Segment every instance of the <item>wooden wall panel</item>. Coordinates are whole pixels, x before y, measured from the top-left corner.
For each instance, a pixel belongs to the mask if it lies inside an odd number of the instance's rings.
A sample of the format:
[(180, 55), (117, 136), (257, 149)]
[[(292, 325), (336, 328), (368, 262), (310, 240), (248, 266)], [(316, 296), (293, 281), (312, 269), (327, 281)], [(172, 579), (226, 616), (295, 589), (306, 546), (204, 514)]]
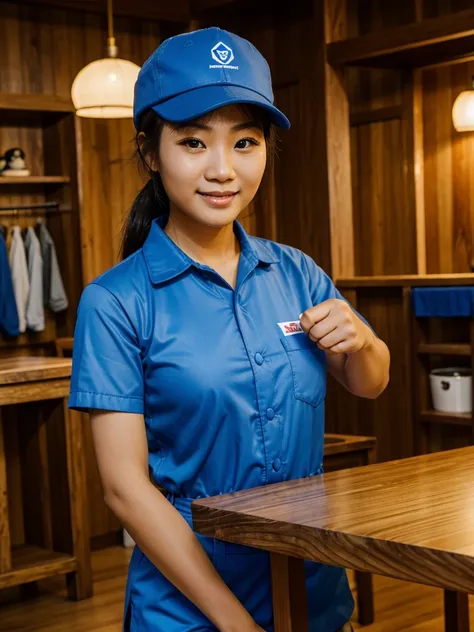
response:
[(406, 204), (405, 185), (403, 171), (403, 131), (401, 119), (394, 119), (388, 121), (359, 125), (352, 128), (351, 140), (353, 175), (354, 227), (356, 250), (356, 266), (359, 275), (408, 274), (416, 272), (416, 249), (414, 217), (410, 215), (410, 207)]
[[(405, 131), (403, 119), (404, 79), (403, 73), (397, 70), (362, 69), (352, 68), (346, 70), (346, 86), (349, 96), (351, 119), (351, 158), (354, 213), (355, 275), (408, 274), (417, 272), (414, 208), (409, 204), (406, 174), (409, 149), (405, 140)], [(414, 21), (414, 3), (404, 2), (395, 4), (385, 3), (380, 0), (361, 0), (357, 3), (348, 2), (348, 35), (353, 37), (381, 29)]]
[(457, 95), (470, 86), (471, 77), (474, 73), (474, 62), (468, 62), (424, 71), (422, 76), (423, 84), (424, 165), (427, 269), (427, 273), (469, 272), (474, 264), (473, 255), (474, 221), (473, 217), (474, 199), (474, 133), (457, 133), (452, 123), (452, 106)]
[[(141, 183), (131, 159), (134, 133), (131, 121), (96, 121), (76, 119), (76, 128), (79, 150), (78, 161), (84, 168), (82, 181), (76, 182), (76, 157), (74, 143), (67, 147), (57, 143), (58, 125), (73, 126), (68, 137), (74, 138), (74, 117), (71, 116), (38, 132), (39, 122), (30, 119), (18, 129), (1, 120), (0, 153), (12, 145), (22, 145), (26, 151), (30, 169), (34, 175), (42, 174), (44, 165), (46, 172), (57, 175), (58, 162), (65, 174), (72, 176), (72, 183), (61, 191), (52, 189), (45, 191), (23, 186), (3, 187), (0, 201), (9, 204), (59, 199), (64, 206), (72, 206), (72, 213), (49, 218), (48, 224), (56, 244), (61, 268), (67, 271), (65, 281), (71, 306), (67, 314), (57, 317), (56, 328), (59, 335), (72, 335), (77, 305), (83, 285), (115, 263), (118, 257), (119, 239), (122, 218)], [(69, 98), (72, 82), (78, 71), (89, 62), (104, 56), (106, 47), (106, 29), (105, 6), (102, 15), (22, 3), (0, 2), (0, 92), (48, 94)], [(159, 24), (146, 20), (120, 18), (115, 21), (116, 38), (120, 54), (140, 65), (159, 44), (162, 38), (185, 28), (184, 24)], [(87, 420), (85, 415), (88, 486), (91, 509), (91, 534), (97, 538), (119, 528), (118, 522), (105, 507)], [(75, 187), (79, 187), (82, 201), (81, 228), (86, 237), (81, 258), (78, 210), (75, 204)], [(13, 540), (22, 540), (21, 517), (14, 511)], [(13, 462), (11, 477), (16, 482), (18, 473)], [(59, 147), (60, 156), (53, 155), (52, 146)], [(31, 349), (23, 346), (18, 353), (31, 353)], [(13, 348), (5, 347), (3, 353), (13, 353)], [(84, 279), (81, 273), (81, 260), (84, 268)]]
[(409, 344), (410, 326), (403, 301), (402, 288), (374, 289), (359, 289), (357, 293), (345, 289), (343, 295), (364, 315), (377, 333), (387, 344), (391, 351), (391, 380), (385, 392), (376, 400), (363, 399), (351, 395), (330, 377), (328, 383), (326, 425), (327, 431), (345, 434), (357, 434), (377, 437), (377, 459), (383, 461), (407, 457), (413, 455), (413, 426), (411, 404), (411, 374), (407, 357), (407, 344)]

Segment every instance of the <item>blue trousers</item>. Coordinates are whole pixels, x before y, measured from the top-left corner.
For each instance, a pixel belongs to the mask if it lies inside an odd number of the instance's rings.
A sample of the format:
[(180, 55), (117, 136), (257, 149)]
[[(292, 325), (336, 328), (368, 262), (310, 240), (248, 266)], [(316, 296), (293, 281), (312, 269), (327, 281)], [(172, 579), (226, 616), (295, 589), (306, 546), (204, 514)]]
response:
[[(213, 623), (169, 581), (165, 578), (139, 548), (135, 547), (130, 564), (126, 592), (123, 632), (218, 632)], [(266, 551), (224, 542), (195, 533), (211, 561), (225, 582), (257, 623), (267, 632), (274, 632), (271, 587), (270, 556)], [(305, 562), (309, 625), (310, 632), (336, 632), (350, 619), (354, 606), (345, 571), (339, 568), (309, 562)], [(191, 511), (190, 507), (192, 500), (168, 496), (169, 499), (192, 527)]]

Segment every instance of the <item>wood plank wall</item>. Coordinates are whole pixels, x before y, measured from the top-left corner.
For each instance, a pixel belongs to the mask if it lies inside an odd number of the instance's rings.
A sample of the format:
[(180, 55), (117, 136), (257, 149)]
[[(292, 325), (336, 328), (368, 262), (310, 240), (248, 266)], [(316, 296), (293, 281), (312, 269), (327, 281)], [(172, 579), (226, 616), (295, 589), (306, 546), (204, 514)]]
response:
[[(218, 24), (250, 39), (266, 55), (272, 70), (276, 102), (291, 118), (292, 130), (279, 133), (279, 151), (274, 168), (242, 222), (250, 232), (301, 248), (331, 274), (329, 219), (328, 209), (321, 200), (325, 174), (318, 145), (324, 136), (319, 115), (321, 104), (312, 69), (321, 45), (314, 38), (313, 6), (311, 0), (301, 0), (283, 15), (270, 2), (259, 14), (253, 1), (212, 14), (200, 26)], [(413, 88), (405, 75), (395, 71), (350, 70), (347, 74), (351, 111), (351, 138), (356, 274), (397, 274), (417, 272), (416, 219), (410, 179), (411, 103)], [(456, 67), (425, 71), (422, 76), (425, 171), (426, 250), (428, 272), (468, 271), (471, 259), (473, 225), (469, 216), (473, 166), (472, 135), (456, 135), (450, 124), (451, 100), (473, 68), (461, 63)], [(4, 2), (0, 4), (0, 90), (68, 95), (71, 83), (78, 69), (104, 53), (105, 18), (92, 14)], [(81, 121), (78, 134), (81, 141), (82, 183), (84, 284), (116, 262), (123, 215), (141, 184), (134, 165), (129, 162), (132, 150), (133, 128), (130, 121)], [(409, 428), (398, 422), (407, 419), (407, 403), (400, 400), (405, 368), (397, 324), (403, 313), (390, 292), (378, 297), (368, 293), (359, 307), (389, 344), (394, 355), (391, 387), (378, 402), (358, 402), (331, 383), (328, 396), (327, 430), (379, 435), (381, 459), (407, 456), (413, 448)], [(410, 0), (394, 4), (377, 0), (347, 2), (350, 35), (412, 21), (416, 17), (415, 3)], [(118, 49), (128, 58), (140, 65), (164, 37), (172, 34), (169, 26), (146, 21), (116, 19)], [(118, 527), (116, 522), (104, 508), (91, 445), (87, 437), (93, 535), (100, 536)], [(466, 8), (471, 0), (425, 0), (421, 7), (425, 17)]]
[[(84, 284), (117, 262), (122, 217), (141, 184), (135, 165), (131, 161), (134, 133), (131, 121), (100, 121), (76, 119), (76, 135), (79, 140), (78, 158), (83, 170), (81, 181), (82, 210), (81, 225), (84, 237), (81, 249), (77, 216), (66, 215), (50, 220), (50, 228), (55, 239), (60, 265), (69, 275), (65, 281), (71, 306), (66, 323), (58, 322), (58, 335), (73, 335), (75, 311)], [(105, 55), (106, 35), (105, 9), (103, 15), (21, 3), (0, 2), (0, 92), (48, 94), (69, 98), (73, 79), (82, 66)], [(184, 30), (185, 25), (119, 18), (115, 22), (116, 40), (122, 55), (140, 65), (159, 44), (161, 40), (176, 31)], [(87, 416), (84, 416), (85, 441), (92, 536), (97, 539), (119, 529), (118, 521), (105, 506), (94, 454)], [(31, 158), (44, 152), (45, 163), (56, 159), (38, 144), (47, 138), (34, 129), (22, 128), (20, 138), (13, 127), (5, 127), (1, 142), (0, 153), (12, 145), (21, 144)], [(16, 467), (15, 456), (18, 452), (16, 433), (10, 432), (6, 439), (11, 456), (9, 476), (13, 487), (21, 490), (20, 470)], [(21, 519), (12, 520), (12, 542), (21, 542), (23, 537)], [(14, 194), (4, 203), (37, 201), (33, 193), (28, 199), (23, 188), (15, 199)], [(15, 519), (21, 506), (21, 491), (11, 510)], [(9, 348), (4, 352), (31, 353), (31, 348), (15, 349)], [(30, 165), (35, 174), (42, 173), (43, 163)], [(75, 155), (75, 147), (61, 147), (62, 153)], [(10, 410), (13, 429), (16, 411)], [(63, 124), (75, 125), (70, 116)], [(73, 239), (60, 241), (64, 234)], [(41, 194), (37, 200), (44, 201)], [(81, 262), (84, 272), (81, 276)]]

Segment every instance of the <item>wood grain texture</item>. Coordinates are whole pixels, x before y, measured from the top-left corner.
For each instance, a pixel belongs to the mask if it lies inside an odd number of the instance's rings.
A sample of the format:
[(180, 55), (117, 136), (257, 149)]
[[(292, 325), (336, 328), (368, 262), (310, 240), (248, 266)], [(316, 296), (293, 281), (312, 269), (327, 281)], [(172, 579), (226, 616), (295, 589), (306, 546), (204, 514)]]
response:
[(375, 437), (364, 437), (353, 435), (343, 435), (339, 434), (325, 433), (324, 438), (324, 455), (326, 460), (333, 455), (356, 451), (356, 452), (363, 451), (371, 452), (376, 446), (376, 441)]
[(60, 553), (52, 553), (51, 551), (28, 545), (24, 545), (13, 549), (12, 556), (13, 563), (11, 571), (0, 575), (0, 589), (4, 589), (9, 587), (36, 581), (56, 575), (62, 575), (75, 571), (77, 567), (76, 560), (72, 556)]
[[(71, 358), (14, 357), (0, 359), (0, 403), (4, 420), (4, 411), (17, 414), (8, 415), (10, 424), (17, 424), (17, 432), (8, 431), (8, 443), (0, 442), (0, 492), (1, 496), (0, 531), (5, 532), (0, 551), (4, 573), (0, 575), (0, 587), (28, 583), (52, 574), (67, 573), (71, 596), (81, 600), (92, 594), (90, 563), (90, 538), (87, 505), (85, 458), (81, 415), (69, 412), (67, 406), (70, 382)], [(31, 547), (19, 551), (38, 553), (35, 563), (15, 554), (9, 564), (10, 542)], [(23, 521), (22, 533), (10, 531), (8, 516), (10, 506), (14, 508), (13, 513)], [(9, 469), (13, 474), (8, 481), (3, 474)], [(58, 555), (58, 551), (68, 551), (69, 555)], [(17, 506), (24, 508), (21, 512), (16, 511)], [(10, 456), (13, 460), (8, 469)]]
[(474, 483), (473, 459), (474, 446), (463, 449), (421, 456), (396, 462), (378, 464), (295, 481), (291, 481), (193, 502), (192, 507), (194, 527), (198, 532), (224, 540), (261, 548), (277, 553), (370, 572), (462, 592), (474, 592), (474, 526), (470, 500)]
[[(114, 11), (114, 16), (124, 16), (128, 18), (137, 18), (155, 20), (187, 21), (191, 16), (190, 13), (190, 8), (188, 0), (175, 0), (172, 2), (157, 2), (153, 0), (141, 0), (137, 7), (132, 7), (127, 0), (115, 0), (113, 7)], [(58, 7), (61, 9), (89, 12), (93, 12), (106, 16), (106, 5), (100, 3), (95, 0), (29, 0), (30, 4), (50, 5)]]
[[(324, 437), (324, 456), (323, 465), (325, 473), (354, 467), (368, 465), (377, 461), (376, 437), (363, 437), (331, 434), (326, 433)], [(374, 620), (373, 578), (371, 574), (363, 571), (356, 571), (354, 576), (356, 585), (358, 621), (363, 625), (370, 625)]]
[(467, 594), (455, 592), (447, 590), (445, 593), (445, 632), (469, 632), (470, 628), (469, 617), (469, 609), (468, 596)]
[[(67, 600), (62, 578), (52, 578), (39, 583), (40, 592), (34, 600), (23, 601), (13, 589), (0, 592), (1, 608), (0, 631), (26, 630), (34, 626), (35, 632), (60, 632), (74, 623), (74, 632), (89, 632), (94, 629), (103, 632), (120, 632), (122, 628), (123, 600), (127, 571), (131, 550), (121, 547), (114, 547), (95, 552), (92, 557), (94, 576), (94, 597), (78, 604)], [(374, 576), (374, 589), (375, 620), (372, 625), (362, 627), (357, 621), (358, 613), (354, 612), (353, 629), (368, 632), (441, 632), (444, 628), (443, 592), (435, 588)], [(356, 589), (353, 579), (353, 573), (349, 572), (351, 587), (356, 597)], [(471, 624), (474, 624), (474, 600), (471, 599)]]
[[(321, 114), (324, 118), (325, 132), (324, 145), (319, 148), (321, 161), (327, 168), (327, 198), (322, 200), (323, 205), (328, 208), (329, 216), (331, 255), (331, 272), (334, 276), (349, 275), (355, 273), (354, 248), (354, 232), (350, 228), (353, 222), (350, 152), (349, 117), (349, 104), (343, 74), (328, 63), (326, 57), (326, 47), (321, 45), (316, 50), (315, 59), (319, 88), (322, 93), (322, 109)], [(329, 43), (345, 35), (347, 28), (346, 3), (323, 2), (315, 1), (313, 5), (315, 30), (317, 39), (322, 43)]]
[(72, 368), (72, 361), (68, 358), (18, 357), (0, 358), (0, 386), (17, 384), (41, 380), (45, 380), (70, 377)]
[(26, 111), (38, 111), (56, 113), (70, 113), (74, 112), (74, 107), (71, 99), (66, 97), (58, 97), (57, 95), (45, 94), (28, 94), (4, 92), (0, 92), (0, 109), (5, 110), (11, 110), (23, 112)]
[[(48, 217), (48, 228), (53, 236), (69, 302), (69, 310), (52, 318), (48, 311), (45, 331), (40, 334), (25, 333), (12, 343), (0, 337), (0, 354), (50, 354), (56, 336), (73, 336), (78, 301), (84, 285), (117, 261), (120, 231), (124, 214), (142, 183), (130, 158), (133, 150), (133, 127), (130, 121), (88, 122), (74, 118), (70, 94), (72, 82), (81, 68), (104, 55), (106, 42), (106, 7), (100, 3), (85, 0), (76, 2), (20, 3), (0, 2), (0, 51), (2, 58), (0, 69), (0, 143), (3, 149), (19, 145), (24, 148), (34, 180), (11, 183), (0, 179), (0, 203), (13, 205), (58, 200), (62, 206), (71, 209), (71, 213)], [(183, 2), (168, 4), (148, 2), (132, 9), (128, 2), (116, 2), (114, 6), (114, 24), (119, 54), (141, 66), (164, 37), (186, 29), (186, 23), (173, 21), (182, 14)], [(92, 537), (119, 531), (119, 524), (104, 503), (90, 433), (87, 425), (85, 446), (92, 512)], [(43, 398), (41, 385), (17, 387), (15, 401), (23, 401), (27, 396), (38, 401)], [(67, 394), (63, 383), (49, 381), (49, 392), (52, 397), (63, 397)], [(11, 223), (19, 223), (24, 227), (35, 223), (36, 218), (13, 218)], [(14, 516), (15, 535), (21, 542), (20, 521)], [(165, 24), (153, 20), (159, 15), (173, 19)], [(188, 18), (188, 6), (186, 2), (186, 22)]]
[(305, 581), (304, 560), (273, 553), (271, 557), (272, 591), (275, 632), (308, 632), (307, 602)]
[(11, 542), (10, 529), (9, 510), (8, 495), (7, 472), (5, 453), (3, 422), (2, 416), (0, 410), (0, 574), (7, 572), (11, 569), (12, 560), (11, 559)]
[(407, 287), (448, 286), (470, 286), (474, 285), (474, 273), (465, 273), (451, 274), (447, 273), (445, 274), (413, 275), (404, 275), (364, 276), (349, 278), (342, 277), (336, 280), (338, 287), (343, 288), (371, 287), (376, 288), (409, 286)]
[(90, 597), (93, 591), (91, 562), (89, 513), (86, 483), (86, 466), (84, 448), (84, 438), (82, 426), (82, 415), (75, 411), (69, 411), (67, 407), (67, 401), (63, 399), (63, 413), (65, 421), (65, 431), (67, 458), (67, 475), (69, 492), (70, 520), (72, 535), (72, 542), (71, 551), (77, 562), (76, 572), (68, 577), (69, 591), (70, 596), (80, 600)]
[(442, 62), (451, 57), (456, 58), (472, 53), (472, 45), (471, 38), (474, 33), (474, 12), (473, 8), (438, 17), (429, 18), (399, 27), (389, 28), (359, 37), (335, 42), (328, 46), (328, 59), (334, 66), (349, 65), (391, 67), (419, 67), (423, 65)]
[(382, 395), (374, 400), (358, 398), (347, 391), (332, 378), (328, 379), (328, 389), (326, 401), (326, 432), (372, 436), (377, 437), (377, 455), (379, 460), (384, 461), (412, 456), (413, 452), (412, 381), (410, 364), (407, 360), (411, 343), (411, 310), (404, 297), (404, 288), (399, 286), (389, 287), (382, 286), (373, 288), (362, 286), (358, 288), (339, 283), (337, 286), (344, 296), (368, 321), (380, 337), (388, 345), (391, 355), (390, 382)]
[(473, 261), (473, 236), (472, 207), (473, 185), (472, 166), (474, 159), (472, 148), (472, 133), (460, 133), (455, 131), (451, 117), (452, 106), (457, 95), (469, 85), (470, 78), (474, 71), (474, 62), (427, 71), (423, 73), (425, 178), (427, 271), (431, 273), (444, 272), (463, 272), (471, 269)]

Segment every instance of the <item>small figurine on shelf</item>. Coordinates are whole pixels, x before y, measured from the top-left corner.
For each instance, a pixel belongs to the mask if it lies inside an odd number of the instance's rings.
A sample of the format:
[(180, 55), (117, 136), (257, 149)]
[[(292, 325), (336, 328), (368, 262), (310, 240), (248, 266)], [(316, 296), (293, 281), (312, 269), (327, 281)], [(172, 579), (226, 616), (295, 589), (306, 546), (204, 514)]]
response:
[(6, 166), (6, 160), (4, 155), (1, 155), (0, 158), (0, 175), (4, 170)]
[(0, 173), (1, 176), (30, 176), (30, 171), (26, 168), (25, 155), (24, 151), (20, 148), (12, 148), (7, 150), (3, 157), (6, 163), (4, 169)]

